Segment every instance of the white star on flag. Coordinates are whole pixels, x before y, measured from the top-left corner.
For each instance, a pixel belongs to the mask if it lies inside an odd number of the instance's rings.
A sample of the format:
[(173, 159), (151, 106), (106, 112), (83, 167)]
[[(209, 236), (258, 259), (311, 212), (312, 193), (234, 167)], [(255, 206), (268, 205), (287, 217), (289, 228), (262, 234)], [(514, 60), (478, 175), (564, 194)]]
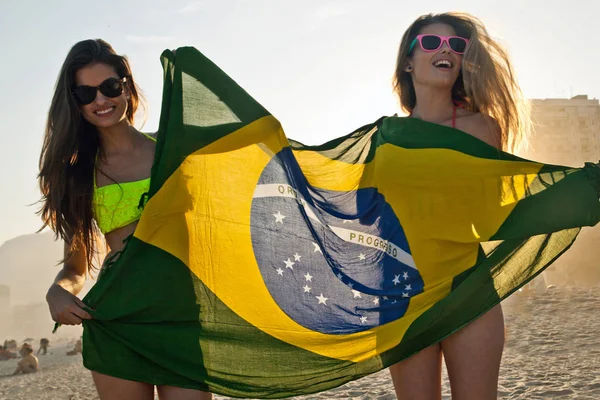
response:
[(337, 276), (339, 279), (343, 279), (343, 275), (340, 273), (338, 273)]
[(314, 247), (314, 251), (312, 252), (320, 252), (322, 255), (322, 253), (321, 249), (317, 243), (313, 242)]
[(276, 223), (282, 223), (283, 225), (283, 219), (287, 217), (283, 215), (282, 215), (280, 211), (278, 211), (277, 214), (272, 214), (276, 219)]
[(283, 276), (283, 272), (285, 272), (280, 268), (279, 268), (276, 270), (278, 274), (279, 275)]
[(367, 317), (364, 316), (360, 318), (361, 323), (363, 324), (367, 322)]
[(295, 253), (294, 256), (294, 261), (300, 261), (301, 257), (301, 256), (297, 254), (299, 253)]
[(351, 289), (353, 289), (353, 284), (354, 283), (350, 282), (346, 285)]
[(379, 303), (379, 298), (374, 298), (373, 303), (376, 305), (380, 304)]
[(306, 285), (302, 288), (304, 289), (304, 293), (310, 293), (311, 288), (309, 287), (307, 286), (309, 285)]
[(409, 291), (412, 290), (411, 285), (412, 284), (407, 284), (409, 285), (405, 285), (405, 290)]
[(403, 277), (404, 280), (408, 280), (409, 277), (407, 272), (404, 272)]
[(360, 292), (356, 290), (352, 290), (352, 292), (354, 296), (354, 298), (362, 298), (361, 295), (361, 293)]
[(353, 223), (353, 221), (349, 220), (345, 220), (344, 219), (343, 224), (349, 223)]
[(326, 300), (327, 302), (328, 298), (324, 297), (322, 293), (321, 292), (320, 296), (315, 296), (318, 300), (318, 304), (322, 304), (326, 305)]
[(359, 260), (365, 260), (366, 258), (366, 256), (362, 253), (360, 253), (359, 257), (358, 255)]
[(308, 273), (307, 272), (304, 276), (307, 282), (308, 281), (312, 281), (312, 276)]
[(286, 263), (286, 268), (292, 269), (293, 271), (293, 266), (295, 263), (290, 260), (290, 258), (287, 259), (289, 260), (284, 261), (285, 265)]
[(400, 284), (400, 275), (393, 275), (395, 276), (393, 280), (394, 286), (398, 284)]
[(409, 294), (407, 293), (403, 293), (402, 296), (404, 298), (409, 298)]

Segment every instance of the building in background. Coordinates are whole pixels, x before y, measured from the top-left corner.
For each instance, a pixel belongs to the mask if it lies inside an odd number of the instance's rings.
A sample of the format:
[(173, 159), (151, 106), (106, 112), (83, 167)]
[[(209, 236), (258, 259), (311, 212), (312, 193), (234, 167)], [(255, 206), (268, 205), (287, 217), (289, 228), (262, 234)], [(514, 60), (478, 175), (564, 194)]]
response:
[(4, 316), (9, 314), (10, 310), (10, 287), (6, 285), (0, 285), (0, 316)]
[(0, 285), (0, 346), (6, 338), (5, 336), (9, 331), (9, 327), (11, 323), (11, 316), (12, 314), (10, 300), (10, 287), (7, 285)]
[(579, 95), (569, 99), (532, 99), (532, 117), (534, 126), (528, 149), (523, 152), (524, 156), (540, 162), (573, 166), (580, 166), (585, 162), (598, 162), (600, 158), (600, 105), (598, 99), (588, 99), (588, 95)]
[[(569, 99), (532, 99), (532, 113), (533, 127), (528, 148), (518, 153), (524, 157), (545, 163), (580, 167), (586, 162), (600, 162), (600, 104), (598, 99), (590, 99), (585, 95), (579, 95)], [(539, 286), (553, 285), (558, 286), (592, 287), (600, 285), (600, 248), (592, 243), (600, 243), (600, 227), (584, 229), (571, 249), (534, 281)]]

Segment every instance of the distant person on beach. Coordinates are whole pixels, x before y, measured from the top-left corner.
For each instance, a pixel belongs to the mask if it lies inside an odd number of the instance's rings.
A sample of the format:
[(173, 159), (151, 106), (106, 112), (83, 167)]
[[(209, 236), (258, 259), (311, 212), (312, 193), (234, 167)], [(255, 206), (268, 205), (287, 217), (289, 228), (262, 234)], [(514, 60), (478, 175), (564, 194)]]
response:
[(0, 361), (3, 361), (15, 358), (17, 358), (17, 354), (15, 353), (13, 353), (8, 350), (3, 346), (0, 346)]
[(73, 350), (68, 351), (66, 354), (69, 356), (80, 354), (82, 353), (82, 340), (80, 339), (78, 339), (74, 346)]
[(32, 350), (33, 353), (33, 351), (32, 346), (28, 343), (23, 343), (20, 350), (19, 351), (19, 355), (23, 358), (27, 355), (29, 354), (28, 350)]
[(41, 351), (43, 356), (47, 354), (47, 350), (49, 346), (49, 340), (46, 338), (41, 338), (39, 347), (40, 346), (37, 352), (37, 356), (38, 354), (39, 356)]
[(38, 371), (39, 367), (39, 362), (36, 356), (33, 355), (33, 350), (31, 347), (27, 347), (24, 351), (25, 355), (18, 363), (17, 369), (14, 371), (13, 375), (21, 374), (34, 373)]
[(4, 349), (10, 351), (12, 350), (16, 351), (17, 347), (17, 342), (14, 340), (5, 340), (4, 345)]
[[(44, 226), (49, 226), (65, 244), (63, 266), (47, 293), (46, 297), (53, 320), (60, 324), (77, 325), (92, 318), (83, 302), (76, 296), (82, 289), (88, 274), (97, 270), (99, 238), (109, 251), (99, 272), (98, 280), (110, 273), (110, 264), (119, 258), (125, 242), (134, 232), (142, 212), (141, 201), (149, 190), (156, 140), (153, 135), (141, 132), (134, 127), (134, 115), (143, 101), (126, 58), (117, 54), (107, 42), (97, 39), (78, 42), (70, 50), (60, 70), (49, 111), (39, 164), (39, 183), (42, 196), (40, 213)], [(107, 372), (91, 371), (100, 398), (117, 398), (154, 399), (155, 386), (153, 382), (142, 382), (114, 377)], [(160, 399), (212, 399), (212, 394), (196, 390), (163, 385), (156, 388)]]
[[(394, 80), (394, 85), (402, 107), (411, 117), (460, 130), (500, 150), (511, 150), (527, 135), (530, 124), (529, 115), (506, 52), (489, 36), (483, 24), (473, 16), (460, 13), (435, 14), (420, 16), (404, 33), (399, 49)], [(453, 398), (487, 400), (496, 399), (500, 365), (504, 344), (504, 323), (502, 309), (499, 305), (443, 340), (390, 367), (390, 371), (398, 398), (415, 399), (440, 399), (442, 390), (441, 383), (442, 359), (446, 362)]]

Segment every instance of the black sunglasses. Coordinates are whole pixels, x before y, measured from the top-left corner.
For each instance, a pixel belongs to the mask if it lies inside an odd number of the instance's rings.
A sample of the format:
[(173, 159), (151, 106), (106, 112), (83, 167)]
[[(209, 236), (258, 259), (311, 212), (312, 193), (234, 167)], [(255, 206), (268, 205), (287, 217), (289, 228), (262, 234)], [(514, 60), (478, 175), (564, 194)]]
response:
[(127, 78), (117, 78), (111, 77), (102, 82), (99, 86), (94, 87), (85, 85), (77, 86), (72, 89), (72, 93), (77, 102), (81, 105), (86, 105), (91, 103), (96, 99), (98, 89), (105, 97), (114, 98), (120, 96), (123, 92), (125, 82)]

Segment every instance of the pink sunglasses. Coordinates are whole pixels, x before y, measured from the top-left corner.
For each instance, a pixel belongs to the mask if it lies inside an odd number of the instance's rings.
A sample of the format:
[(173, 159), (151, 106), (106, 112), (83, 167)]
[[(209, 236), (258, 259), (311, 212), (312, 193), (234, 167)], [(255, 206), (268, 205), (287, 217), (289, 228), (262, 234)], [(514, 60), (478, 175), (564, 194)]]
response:
[(418, 41), (422, 50), (426, 52), (431, 52), (436, 51), (442, 47), (444, 43), (447, 43), (449, 48), (456, 54), (464, 54), (470, 39), (457, 36), (445, 36), (430, 34), (420, 34), (414, 39), (409, 48), (408, 53), (410, 54)]

